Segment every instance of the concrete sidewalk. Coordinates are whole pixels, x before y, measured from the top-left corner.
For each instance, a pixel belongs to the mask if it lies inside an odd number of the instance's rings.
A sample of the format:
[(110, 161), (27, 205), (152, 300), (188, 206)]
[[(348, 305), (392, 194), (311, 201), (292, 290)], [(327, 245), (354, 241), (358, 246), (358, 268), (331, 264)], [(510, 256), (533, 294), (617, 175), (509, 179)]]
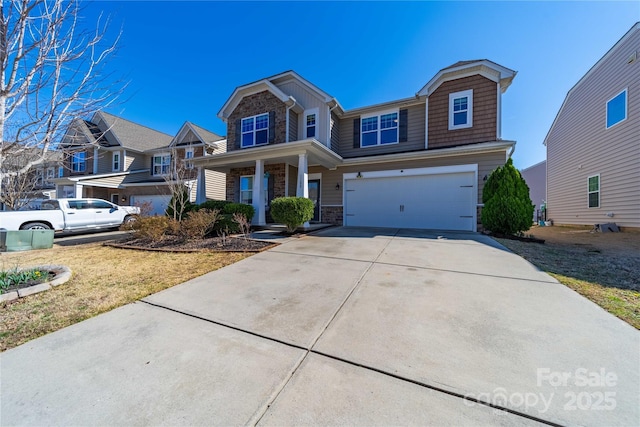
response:
[(565, 287), (487, 237), (469, 233), (442, 233), (414, 230), (332, 228), (304, 238), (291, 239), (273, 249), (113, 311), (33, 341), (0, 355), (1, 425), (149, 425), (339, 425), (525, 425), (529, 424), (640, 425), (638, 402), (640, 363), (640, 336), (636, 330)]

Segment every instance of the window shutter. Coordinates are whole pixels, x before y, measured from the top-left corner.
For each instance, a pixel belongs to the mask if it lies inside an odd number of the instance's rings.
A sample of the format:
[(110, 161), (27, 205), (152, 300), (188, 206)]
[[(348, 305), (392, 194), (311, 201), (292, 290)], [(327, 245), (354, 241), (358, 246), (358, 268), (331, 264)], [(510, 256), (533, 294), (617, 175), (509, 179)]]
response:
[(154, 175), (154, 157), (152, 154), (150, 161), (150, 175)]
[(237, 119), (235, 123), (235, 139), (234, 148), (236, 149), (240, 149), (241, 145), (241, 119)]
[(268, 140), (269, 144), (274, 143), (275, 139), (275, 111), (271, 111), (270, 113), (269, 111), (269, 121)]
[(353, 148), (360, 148), (360, 118), (355, 118), (353, 124)]
[(407, 132), (408, 130), (408, 111), (407, 109), (403, 109), (399, 111), (399, 142), (406, 142), (408, 138)]

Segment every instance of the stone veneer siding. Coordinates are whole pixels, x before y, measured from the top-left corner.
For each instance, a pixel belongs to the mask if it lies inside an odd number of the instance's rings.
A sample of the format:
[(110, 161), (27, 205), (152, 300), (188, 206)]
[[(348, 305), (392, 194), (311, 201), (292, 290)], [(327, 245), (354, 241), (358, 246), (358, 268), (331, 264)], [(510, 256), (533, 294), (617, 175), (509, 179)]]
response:
[(321, 223), (327, 223), (337, 225), (343, 225), (343, 206), (321, 206)]
[(227, 125), (227, 150), (232, 151), (241, 149), (240, 142), (237, 137), (237, 127), (240, 119), (266, 113), (275, 112), (275, 135), (273, 143), (284, 143), (286, 139), (286, 105), (279, 99), (269, 91), (264, 91), (244, 97), (228, 118)]

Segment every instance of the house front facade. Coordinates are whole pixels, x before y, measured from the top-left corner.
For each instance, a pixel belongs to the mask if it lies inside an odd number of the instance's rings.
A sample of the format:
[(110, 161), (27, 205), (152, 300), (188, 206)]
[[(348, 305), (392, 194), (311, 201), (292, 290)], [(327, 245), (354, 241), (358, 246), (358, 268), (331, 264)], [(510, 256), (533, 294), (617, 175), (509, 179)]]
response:
[(178, 180), (188, 186), (192, 201), (203, 201), (207, 198), (224, 198), (224, 175), (210, 171), (198, 170), (187, 158), (196, 156), (201, 157), (226, 151), (225, 139), (190, 122), (186, 122), (175, 137), (104, 112), (97, 112), (90, 121), (76, 120), (68, 129), (60, 145), (64, 153), (62, 177), (55, 179), (57, 197), (89, 197), (105, 199), (120, 205), (135, 205), (146, 206), (149, 214), (163, 214), (170, 200), (172, 184)]
[(590, 225), (613, 222), (622, 227), (640, 228), (640, 23), (636, 23), (578, 82), (568, 93), (544, 141), (547, 152), (547, 215), (555, 224)]
[(501, 139), (501, 97), (510, 85), (516, 72), (487, 60), (460, 62), (441, 70), (412, 97), (345, 111), (336, 99), (292, 71), (286, 72), (236, 88), (218, 114), (227, 124), (227, 152), (216, 156), (195, 158), (194, 163), (210, 170), (226, 173), (226, 199), (251, 204), (256, 208), (255, 225), (270, 223), (269, 203), (274, 197), (298, 196), (311, 198), (315, 203), (314, 221), (351, 226), (395, 227), (477, 231), (484, 181), (493, 169), (504, 164), (512, 152), (516, 142)]

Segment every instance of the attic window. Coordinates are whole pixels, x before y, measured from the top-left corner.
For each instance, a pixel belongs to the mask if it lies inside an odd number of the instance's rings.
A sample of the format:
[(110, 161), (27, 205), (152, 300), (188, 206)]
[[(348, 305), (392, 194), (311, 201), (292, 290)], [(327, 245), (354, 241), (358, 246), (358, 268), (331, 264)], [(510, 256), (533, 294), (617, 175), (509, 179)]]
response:
[(473, 95), (473, 89), (449, 94), (449, 123), (448, 130), (454, 130), (472, 127)]

